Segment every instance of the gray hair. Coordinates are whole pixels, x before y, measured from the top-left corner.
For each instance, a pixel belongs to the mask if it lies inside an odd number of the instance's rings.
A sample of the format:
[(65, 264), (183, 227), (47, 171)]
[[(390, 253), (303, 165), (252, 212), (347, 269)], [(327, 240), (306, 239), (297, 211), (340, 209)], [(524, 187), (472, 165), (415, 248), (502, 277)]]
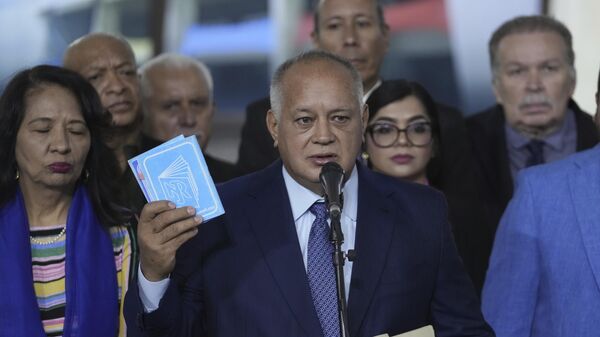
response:
[(572, 44), (572, 35), (566, 26), (559, 21), (551, 17), (542, 15), (534, 15), (530, 16), (519, 16), (503, 23), (493, 34), (488, 44), (490, 60), (494, 78), (495, 78), (498, 68), (498, 58), (497, 54), (499, 45), (502, 39), (510, 35), (523, 33), (550, 32), (558, 34), (562, 38), (566, 48), (566, 53), (565, 57), (570, 68), (570, 74), (573, 79), (575, 78), (575, 71), (574, 64), (575, 56)]
[(213, 98), (214, 86), (212, 75), (208, 67), (202, 62), (194, 58), (174, 53), (163, 53), (149, 60), (138, 69), (138, 74), (140, 78), (140, 84), (142, 97), (148, 97), (152, 95), (152, 88), (148, 76), (149, 72), (156, 67), (161, 67), (180, 69), (194, 68), (203, 76), (206, 81), (209, 93), (209, 97), (212, 102)]
[(283, 80), (288, 71), (297, 64), (308, 63), (316, 61), (324, 61), (342, 66), (351, 76), (353, 93), (360, 107), (363, 105), (362, 99), (364, 90), (361, 77), (357, 70), (353, 67), (351, 63), (344, 59), (332, 53), (320, 50), (313, 50), (311, 51), (305, 52), (293, 58), (288, 60), (279, 66), (273, 75), (270, 87), (270, 96), (271, 108), (276, 118), (278, 121), (282, 110), (282, 98), (283, 94), (282, 89)]

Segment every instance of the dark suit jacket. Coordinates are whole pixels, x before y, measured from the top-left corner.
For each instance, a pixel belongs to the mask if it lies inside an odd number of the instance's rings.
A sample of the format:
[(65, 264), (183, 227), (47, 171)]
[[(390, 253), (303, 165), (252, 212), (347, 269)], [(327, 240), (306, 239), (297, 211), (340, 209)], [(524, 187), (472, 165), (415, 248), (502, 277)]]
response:
[[(323, 336), (313, 304), (288, 197), (282, 174), (282, 163), (278, 161), (266, 169), (219, 186), (219, 193), (227, 214), (200, 226), (199, 234), (178, 251), (177, 263), (168, 288), (158, 310), (149, 314), (143, 314), (136, 283), (132, 285), (126, 299), (126, 316), (129, 330), (143, 329), (147, 336)], [(476, 295), (456, 251), (446, 219), (445, 201), (440, 194), (425, 186), (399, 182), (359, 166), (359, 193), (355, 251), (357, 256), (353, 266), (348, 305), (350, 336), (372, 336), (383, 333), (397, 334), (432, 323), (439, 336), (494, 336), (489, 327), (483, 320)]]
[[(445, 105), (437, 104), (441, 135), (439, 153), (439, 158), (434, 158), (428, 167), (428, 178), (431, 185), (444, 193), (448, 201), (449, 207), (449, 216), (458, 250), (477, 289), (481, 291), (487, 267), (487, 258), (490, 253), (493, 233), (484, 225), (482, 207), (478, 206), (480, 201), (476, 187), (472, 178), (473, 174), (466, 128), (462, 114), (458, 110)], [(238, 159), (236, 166), (239, 173), (244, 174), (253, 172), (263, 168), (279, 158), (278, 150), (273, 145), (273, 141), (266, 126), (266, 114), (270, 107), (270, 102), (268, 97), (249, 104), (246, 109), (246, 119), (242, 129), (242, 133)]]
[[(495, 233), (499, 221), (513, 193), (514, 182), (510, 171), (505, 132), (505, 121), (503, 108), (498, 104), (488, 109), (467, 119), (467, 125), (475, 164), (477, 184), (480, 190), (479, 192), (484, 202), (487, 215), (486, 221), (487, 225)], [(581, 110), (574, 101), (570, 100), (568, 104), (569, 109), (574, 110), (577, 130), (577, 151), (585, 150), (594, 146), (598, 141), (598, 132), (591, 116)]]

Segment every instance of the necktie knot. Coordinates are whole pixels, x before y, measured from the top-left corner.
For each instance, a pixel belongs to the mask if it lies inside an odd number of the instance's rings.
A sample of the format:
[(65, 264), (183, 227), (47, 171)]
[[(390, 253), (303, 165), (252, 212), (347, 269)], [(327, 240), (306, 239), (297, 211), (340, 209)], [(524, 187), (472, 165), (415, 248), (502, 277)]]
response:
[(526, 167), (529, 167), (535, 165), (541, 164), (545, 162), (544, 157), (543, 149), (545, 142), (541, 140), (534, 139), (527, 143), (525, 147), (528, 152), (529, 152), (529, 156), (526, 162)]
[(323, 220), (327, 220), (328, 214), (327, 208), (324, 202), (315, 202), (309, 209), (309, 210), (319, 221)]

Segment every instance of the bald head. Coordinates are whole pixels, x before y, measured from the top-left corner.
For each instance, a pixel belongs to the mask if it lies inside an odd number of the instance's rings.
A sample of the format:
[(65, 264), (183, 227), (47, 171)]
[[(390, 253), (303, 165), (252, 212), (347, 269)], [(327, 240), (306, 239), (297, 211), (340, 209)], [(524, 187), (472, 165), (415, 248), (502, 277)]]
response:
[(84, 36), (71, 43), (65, 53), (63, 60), (63, 67), (79, 73), (93, 85), (100, 97), (104, 108), (112, 114), (114, 126), (125, 127), (133, 125), (140, 119), (139, 88), (136, 70), (136, 64), (133, 50), (126, 40), (120, 37), (104, 33), (94, 33)]

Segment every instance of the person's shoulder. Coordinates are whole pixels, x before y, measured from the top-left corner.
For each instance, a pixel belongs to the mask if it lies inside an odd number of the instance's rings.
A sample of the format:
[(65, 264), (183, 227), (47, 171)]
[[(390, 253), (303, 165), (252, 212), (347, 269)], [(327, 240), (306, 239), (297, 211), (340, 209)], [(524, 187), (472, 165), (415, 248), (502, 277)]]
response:
[(260, 190), (263, 185), (273, 183), (277, 175), (281, 176), (281, 161), (279, 160), (265, 168), (255, 172), (237, 177), (223, 183), (218, 184), (217, 187), (218, 192), (221, 197), (230, 198), (237, 198), (242, 195), (247, 194), (253, 194)]
[(496, 104), (485, 109), (477, 112), (473, 114), (466, 118), (467, 123), (468, 125), (479, 124), (487, 124), (491, 121), (495, 121), (503, 117), (503, 112), (501, 106)]
[(426, 202), (429, 200), (436, 200), (444, 199), (443, 194), (434, 188), (423, 184), (415, 183), (392, 177), (391, 176), (375, 172), (365, 167), (359, 167), (359, 176), (361, 180), (359, 184), (359, 191), (360, 189), (360, 183), (364, 183), (368, 184), (377, 191), (378, 194), (384, 196), (389, 196), (395, 199), (404, 201), (409, 200), (413, 201)]
[(582, 168), (589, 169), (596, 166), (600, 166), (600, 145), (599, 145), (587, 150), (575, 153), (561, 160), (542, 165), (535, 166), (522, 170), (519, 174), (519, 180), (528, 182), (531, 184), (537, 184), (545, 186), (551, 185), (554, 183), (563, 182), (567, 181), (566, 176)]

